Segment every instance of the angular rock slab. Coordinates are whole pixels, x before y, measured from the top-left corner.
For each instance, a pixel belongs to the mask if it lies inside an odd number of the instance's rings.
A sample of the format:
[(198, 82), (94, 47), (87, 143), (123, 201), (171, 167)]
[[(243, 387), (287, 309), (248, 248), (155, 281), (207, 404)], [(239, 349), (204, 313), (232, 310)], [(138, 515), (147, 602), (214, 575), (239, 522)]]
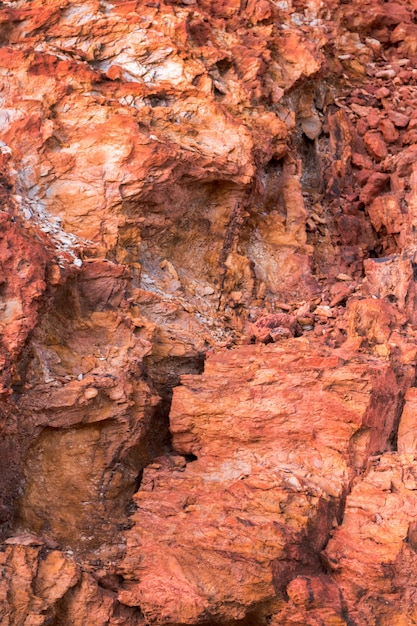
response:
[(353, 474), (363, 468), (369, 456), (386, 448), (404, 391), (388, 362), (343, 351), (332, 352), (321, 345), (299, 338), (272, 345), (244, 346), (210, 355), (203, 376), (183, 376), (182, 386), (175, 389), (170, 418), (174, 449), (183, 456), (164, 457), (146, 469), (141, 489), (135, 496), (136, 510), (133, 529), (128, 534), (127, 552), (120, 568), (126, 582), (118, 597), (123, 604), (140, 607), (149, 623), (168, 624), (188, 624), (209, 620), (229, 621), (244, 618), (247, 614), (285, 599), (285, 586), (300, 574), (319, 572), (318, 554), (323, 548)]

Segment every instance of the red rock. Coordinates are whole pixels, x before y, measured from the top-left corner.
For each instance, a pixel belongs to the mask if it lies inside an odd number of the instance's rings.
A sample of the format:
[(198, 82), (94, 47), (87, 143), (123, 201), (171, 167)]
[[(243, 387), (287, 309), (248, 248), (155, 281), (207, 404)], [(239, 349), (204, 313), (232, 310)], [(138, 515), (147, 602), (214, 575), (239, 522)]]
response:
[(368, 156), (358, 153), (353, 153), (352, 156), (352, 164), (363, 169), (371, 170), (373, 169), (373, 165), (372, 161)]
[(395, 111), (390, 111), (388, 114), (389, 119), (393, 122), (395, 126), (399, 128), (406, 128), (410, 120), (409, 116), (403, 114)]
[[(320, 549), (324, 529), (334, 516), (333, 498), (341, 498), (352, 467), (363, 467), (369, 454), (384, 448), (393, 424), (380, 416), (393, 404), (397, 387), (394, 375), (387, 362), (357, 359), (351, 361), (348, 353), (333, 354), (299, 338), (270, 346), (250, 346), (209, 356), (203, 377), (182, 377), (183, 386), (175, 391), (170, 419), (176, 453), (197, 456), (191, 463), (178, 456), (160, 460), (146, 470), (141, 489), (135, 496), (134, 528), (128, 533), (127, 551), (121, 570), (126, 580), (118, 599), (130, 606), (140, 606), (147, 620), (162, 623), (194, 623), (200, 619), (223, 621), (242, 618), (255, 610), (270, 612), (276, 598), (281, 598), (286, 581), (302, 576), (297, 565), (301, 537), (307, 532), (307, 520), (316, 549)], [(317, 595), (326, 600), (326, 586), (317, 581)], [(294, 581), (289, 587), (291, 601), (299, 602)], [(325, 458), (331, 457), (331, 473), (319, 459)], [(309, 466), (314, 467), (314, 487), (310, 480)], [(323, 494), (311, 501), (309, 493)]]
[(369, 179), (373, 174), (373, 169), (364, 169), (354, 173), (355, 178), (360, 186), (363, 187), (367, 183)]
[(346, 301), (353, 291), (353, 286), (343, 283), (336, 283), (331, 287), (330, 294), (331, 294), (330, 307), (333, 307)]
[[(32, 336), (32, 351), (44, 365), (39, 372), (33, 362), (28, 366), (22, 386), (25, 392), (19, 407), (21, 416), (31, 415), (31, 426), (34, 440), (19, 468), (25, 479), (25, 491), (18, 503), (16, 515), (21, 525), (41, 534), (45, 529), (62, 544), (87, 549), (102, 544), (124, 519), (126, 505), (135, 488), (139, 457), (146, 464), (147, 446), (163, 445), (156, 434), (149, 434), (149, 427), (158, 398), (140, 378), (133, 380), (150, 348), (146, 326), (135, 337), (130, 316), (115, 312), (122, 302), (129, 280), (127, 270), (111, 263), (90, 261), (84, 264), (76, 280), (67, 282), (50, 301), (51, 309), (43, 312), (43, 319)], [(52, 418), (54, 428), (48, 428)], [(74, 484), (68, 493), (68, 483)]]
[[(417, 288), (414, 278), (417, 259), (417, 175), (414, 119), (417, 40), (411, 2), (386, 3), (374, 0), (287, 2), (225, 0), (124, 2), (23, 0), (0, 4), (2, 85), (0, 119), (0, 533), (0, 623), (5, 626), (142, 626), (146, 624), (280, 625), (411, 624), (415, 620), (413, 495), (414, 393), (405, 391), (415, 378), (417, 354)], [(375, 478), (372, 455), (380, 455), (386, 477)]]
[(383, 226), (388, 234), (400, 233), (404, 226), (404, 218), (397, 197), (391, 194), (386, 194), (375, 198), (368, 206), (367, 209), (373, 226), (378, 233)]
[(395, 27), (390, 36), (390, 39), (391, 43), (395, 44), (404, 41), (406, 37), (407, 33), (407, 27), (404, 23), (400, 23)]
[(364, 283), (364, 293), (369, 296), (376, 298), (381, 298), (393, 301), (402, 313), (405, 309), (407, 297), (410, 288), (410, 284), (413, 279), (413, 271), (411, 262), (398, 255), (390, 257), (384, 257), (377, 259), (366, 259), (364, 262), (364, 268), (366, 276), (366, 280)]
[[(335, 569), (332, 578), (341, 590), (349, 614), (356, 623), (411, 624), (416, 610), (412, 572), (416, 565), (415, 546), (415, 525), (416, 487), (412, 456), (392, 453), (383, 455), (372, 463), (363, 479), (357, 482), (348, 498), (342, 525), (336, 530), (325, 551), (328, 567)], [(381, 603), (381, 592), (384, 599)]]
[(369, 128), (373, 129), (377, 128), (381, 120), (381, 116), (379, 111), (377, 110), (378, 109), (372, 108), (368, 114), (367, 117), (367, 121)]
[(284, 313), (272, 314), (264, 316), (257, 320), (252, 326), (250, 332), (250, 336), (256, 341), (265, 342), (270, 341), (277, 329), (288, 330), (288, 336), (295, 336), (296, 326), (296, 319), (292, 316)]
[(1, 385), (0, 389), (3, 393), (8, 391), (10, 387), (10, 377), (14, 371), (13, 363), (19, 356), (29, 334), (35, 326), (38, 320), (38, 315), (45, 297), (47, 272), (52, 255), (50, 251), (46, 250), (40, 241), (33, 240), (30, 234), (23, 224), (21, 219), (12, 217), (12, 213), (6, 210), (0, 213), (0, 250), (1, 284), (3, 304), (0, 314), (0, 330), (2, 338), (3, 352), (2, 357), (7, 361), (2, 368), (0, 377)]
[(405, 397), (405, 405), (400, 420), (398, 431), (398, 441), (397, 439), (398, 451), (401, 454), (415, 454), (417, 449), (417, 423), (416, 419), (417, 397), (417, 389), (413, 387), (408, 390)]
[(397, 141), (399, 137), (399, 132), (395, 127), (392, 121), (388, 119), (385, 119), (380, 122), (379, 128), (383, 136), (384, 140), (388, 143), (393, 143)]
[[(125, 607), (120, 607), (111, 592), (98, 584), (92, 576), (81, 571), (79, 566), (71, 556), (55, 550), (18, 544), (8, 546), (0, 555), (0, 563), (3, 574), (0, 586), (0, 596), (2, 603), (2, 619), (4, 624), (16, 624), (24, 622), (35, 624), (44, 624), (58, 619), (62, 624), (70, 623), (76, 626), (82, 626), (87, 623), (93, 626), (144, 626), (144, 622), (137, 613)], [(96, 607), (93, 614), (87, 608), (92, 606)]]
[(344, 215), (337, 219), (338, 232), (339, 232), (342, 245), (357, 245), (359, 242), (362, 233), (361, 222), (359, 218), (355, 216), (349, 215)]
[(375, 353), (380, 356), (389, 356), (390, 350), (388, 345), (391, 332), (397, 325), (401, 325), (405, 323), (406, 319), (394, 305), (381, 299), (375, 299), (372, 297), (367, 299), (350, 299), (347, 305), (347, 319), (346, 328), (348, 337), (352, 340), (360, 339), (360, 343), (374, 350)]
[(401, 142), (403, 146), (415, 144), (417, 143), (417, 129), (413, 129), (408, 131), (402, 135)]
[(410, 176), (412, 169), (413, 165), (417, 158), (417, 145), (413, 145), (399, 153), (394, 159), (394, 163), (396, 171), (399, 177), (403, 177)]
[(312, 575), (304, 575), (292, 580), (287, 587), (287, 592), (289, 600), (285, 607), (277, 614), (273, 615), (270, 624), (273, 626), (280, 626), (283, 624), (301, 624), (307, 619), (309, 624), (316, 626), (326, 623), (342, 626), (345, 622), (343, 617), (344, 611), (342, 599), (339, 588), (327, 577), (320, 574), (316, 576)]
[(376, 172), (369, 177), (368, 181), (361, 191), (360, 195), (360, 199), (364, 204), (368, 205), (384, 188), (390, 180), (389, 175), (382, 173)]
[(384, 16), (383, 20), (385, 24), (389, 26), (396, 25), (402, 22), (406, 23), (411, 20), (411, 15), (407, 7), (400, 3), (392, 2), (388, 2), (383, 5)]
[(374, 95), (378, 99), (388, 98), (391, 94), (390, 90), (386, 87), (382, 87), (376, 91)]
[(357, 133), (361, 136), (365, 135), (365, 134), (368, 130), (368, 126), (365, 120), (361, 118), (357, 121), (356, 128)]
[(386, 144), (383, 137), (380, 132), (372, 131), (368, 131), (364, 136), (364, 142), (367, 150), (369, 154), (378, 160), (382, 160), (386, 157), (388, 153)]

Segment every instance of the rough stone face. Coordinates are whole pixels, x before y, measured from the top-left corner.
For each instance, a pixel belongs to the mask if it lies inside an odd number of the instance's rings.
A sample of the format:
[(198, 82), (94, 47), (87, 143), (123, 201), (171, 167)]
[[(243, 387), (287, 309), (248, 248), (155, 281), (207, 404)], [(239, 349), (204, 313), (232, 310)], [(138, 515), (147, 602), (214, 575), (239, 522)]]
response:
[(416, 536), (415, 510), (416, 498), (415, 455), (385, 454), (373, 463), (363, 478), (357, 482), (347, 500), (342, 526), (336, 530), (325, 551), (329, 567), (334, 570), (333, 577), (341, 590), (353, 622), (360, 624), (411, 624), (415, 622), (417, 613), (415, 598), (413, 572), (416, 560), (415, 546)]
[(333, 352), (300, 338), (273, 346), (245, 347), (208, 356), (204, 376), (183, 376), (181, 387), (175, 389), (170, 419), (174, 451), (182, 455), (156, 461), (146, 469), (140, 491), (134, 497), (138, 511), (133, 515), (134, 527), (127, 534), (127, 552), (120, 569), (126, 581), (119, 597), (123, 604), (139, 606), (150, 623), (172, 624), (216, 620), (221, 623), (244, 618), (248, 613), (257, 612), (259, 616), (273, 610), (274, 602), (284, 599), (286, 586), (294, 577), (320, 572), (319, 555), (334, 520), (341, 513), (341, 502), (354, 475), (366, 466), (369, 457), (387, 448), (404, 387), (398, 384), (389, 363), (341, 351)]
[(406, 626), (417, 622), (414, 598), (415, 369), (417, 362), (417, 121), (415, 0), (327, 0), (200, 0), (13, 0), (0, 3), (0, 624), (11, 626), (138, 626), (156, 624), (213, 626), (362, 625)]
[[(94, 260), (85, 263), (78, 273), (76, 280), (68, 280), (63, 288), (57, 290), (50, 315), (45, 316), (34, 333), (30, 345), (32, 358), (25, 374), (25, 383), (17, 406), (22, 415), (27, 416), (37, 440), (27, 453), (23, 462), (25, 493), (19, 502), (17, 523), (38, 532), (49, 533), (69, 547), (80, 544), (97, 547), (103, 545), (125, 517), (125, 508), (136, 486), (138, 467), (147, 463), (156, 449), (164, 444), (163, 435), (149, 432), (155, 406), (160, 399), (141, 377), (144, 357), (150, 352), (150, 343), (137, 327), (128, 309), (115, 312), (124, 297), (129, 274), (119, 266)], [(55, 498), (60, 490), (67, 495), (59, 501)]]
[[(26, 536), (14, 537), (14, 545), (8, 545), (0, 554), (0, 565), (3, 581), (0, 590), (0, 622), (6, 626), (14, 626), (18, 624), (31, 624), (39, 626), (46, 626), (50, 624), (72, 624), (82, 626), (87, 622), (94, 626), (106, 624), (113, 626), (136, 626), (144, 624), (139, 612), (125, 607), (119, 608), (114, 591), (106, 580), (100, 580), (100, 576), (82, 573), (79, 566), (69, 554), (52, 549), (33, 539), (30, 546)], [(88, 611), (88, 607), (95, 607), (93, 612)]]
[(398, 429), (398, 452), (404, 454), (415, 454), (417, 449), (417, 442), (416, 437), (417, 433), (416, 412), (416, 388), (412, 387), (407, 392), (405, 398), (405, 403)]

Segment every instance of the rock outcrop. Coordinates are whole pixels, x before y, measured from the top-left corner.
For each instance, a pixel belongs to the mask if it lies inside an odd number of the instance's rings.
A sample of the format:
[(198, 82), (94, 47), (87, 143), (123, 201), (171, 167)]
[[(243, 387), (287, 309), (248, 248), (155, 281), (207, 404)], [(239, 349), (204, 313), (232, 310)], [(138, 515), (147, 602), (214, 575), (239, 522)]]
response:
[(297, 576), (314, 576), (321, 573), (320, 553), (342, 513), (342, 502), (354, 477), (366, 467), (369, 459), (387, 448), (407, 380), (398, 381), (389, 363), (347, 352), (330, 350), (302, 338), (265, 346), (248, 346), (216, 353), (207, 359), (204, 376), (183, 376), (182, 386), (175, 389), (170, 419), (174, 450), (182, 455), (158, 459), (145, 470), (141, 488), (134, 498), (137, 510), (133, 516), (134, 527), (127, 534), (127, 553), (120, 567), (126, 581), (119, 597), (124, 604), (140, 607), (150, 623), (230, 623), (252, 613), (260, 623), (286, 605), (287, 588)]
[(15, 0), (0, 3), (0, 546), (0, 622), (6, 626), (168, 626), (407, 625), (417, 623), (413, 570), (417, 543), (415, 518), (417, 313), (417, 33), (415, 0), (308, 1), (298, 0), (112, 0)]

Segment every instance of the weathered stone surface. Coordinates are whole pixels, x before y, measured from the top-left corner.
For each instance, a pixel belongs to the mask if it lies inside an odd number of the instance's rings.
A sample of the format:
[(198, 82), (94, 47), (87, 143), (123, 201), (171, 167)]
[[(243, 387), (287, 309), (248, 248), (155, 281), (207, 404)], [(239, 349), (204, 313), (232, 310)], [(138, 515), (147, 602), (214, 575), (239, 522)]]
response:
[(413, 276), (413, 268), (410, 260), (399, 255), (395, 255), (390, 257), (384, 257), (376, 259), (366, 259), (364, 262), (364, 267), (366, 278), (363, 284), (364, 292), (368, 295), (375, 298), (385, 299), (395, 303), (399, 311), (404, 312), (408, 293)]
[(405, 454), (416, 454), (417, 446), (417, 424), (416, 419), (417, 415), (416, 406), (417, 391), (415, 387), (408, 389), (405, 398), (405, 403), (398, 429), (398, 452)]
[[(216, 620), (222, 623), (243, 617), (269, 603), (283, 599), (286, 586), (294, 577), (319, 570), (318, 555), (353, 475), (364, 467), (370, 455), (387, 448), (404, 387), (396, 382), (394, 373), (387, 362), (360, 357), (348, 352), (333, 353), (303, 339), (285, 341), (275, 346), (246, 347), (213, 355), (208, 358), (203, 377), (184, 376), (181, 387), (175, 389), (170, 419), (174, 451), (183, 455), (158, 460), (146, 469), (141, 489), (135, 496), (137, 510), (133, 517), (134, 527), (127, 535), (127, 552), (120, 569), (126, 581), (119, 597), (124, 604), (140, 607), (149, 622), (172, 624)], [(309, 546), (308, 553), (302, 547), (306, 541)]]
[[(119, 606), (114, 592), (104, 584), (99, 584), (91, 574), (82, 573), (79, 566), (69, 554), (49, 549), (45, 546), (39, 547), (26, 547), (17, 536), (15, 545), (8, 546), (0, 555), (0, 569), (2, 576), (2, 583), (0, 587), (0, 618), (3, 626), (16, 626), (21, 624), (37, 626), (47, 626), (51, 624), (72, 624), (82, 626), (87, 623), (93, 626), (140, 626), (144, 623), (138, 611)], [(89, 607), (94, 607), (94, 611), (89, 611)]]
[(388, 155), (387, 147), (382, 134), (378, 132), (370, 131), (365, 134), (364, 138), (364, 142), (367, 150), (369, 154), (373, 157), (378, 160), (384, 159)]
[[(306, 624), (414, 624), (413, 550), (414, 388), (417, 353), (417, 232), (416, 1), (354, 1), (197, 0), (121, 1), (20, 0), (0, 3), (0, 507), (1, 539), (0, 621), (8, 626), (50, 625), (141, 626), (145, 623), (227, 626)], [(380, 468), (369, 466), (373, 456), (380, 458)], [(377, 521), (364, 522), (364, 510)]]
[(0, 611), (1, 621), (7, 626), (15, 624), (46, 624), (53, 616), (53, 607), (77, 582), (80, 574), (79, 569), (73, 560), (57, 551), (50, 551), (45, 554), (43, 559), (39, 559), (41, 547), (28, 547), (21, 545), (8, 546), (5, 551), (0, 554), (0, 560), (3, 580), (1, 589), (2, 599)]
[(373, 463), (366, 474), (354, 487), (347, 499), (342, 526), (336, 530), (325, 551), (328, 564), (334, 572), (332, 577), (342, 591), (352, 621), (360, 626), (370, 624), (414, 624), (416, 617), (416, 609), (413, 572), (416, 560), (415, 547), (415, 519), (416, 495), (415, 455), (385, 454)]

